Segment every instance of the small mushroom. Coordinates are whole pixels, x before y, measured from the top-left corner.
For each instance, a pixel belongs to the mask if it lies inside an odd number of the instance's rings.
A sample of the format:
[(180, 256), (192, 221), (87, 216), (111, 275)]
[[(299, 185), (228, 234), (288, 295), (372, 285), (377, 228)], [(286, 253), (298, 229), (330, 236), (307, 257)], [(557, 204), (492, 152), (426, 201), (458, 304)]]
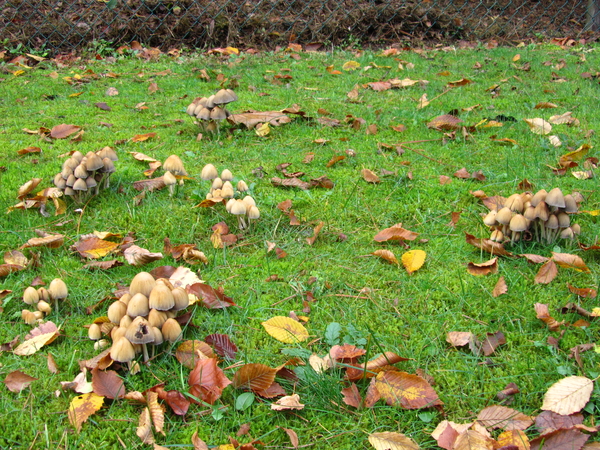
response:
[(175, 302), (173, 295), (170, 288), (163, 284), (157, 283), (150, 294), (149, 299), (149, 307), (161, 311), (165, 311), (169, 310), (174, 306)]
[(555, 188), (548, 192), (545, 200), (546, 204), (554, 210), (561, 208), (565, 208), (565, 201), (562, 192), (559, 188)]
[(58, 278), (54, 278), (51, 282), (48, 288), (48, 292), (51, 299), (54, 300), (55, 308), (58, 312), (58, 301), (66, 298), (68, 294), (68, 290), (66, 285), (62, 279)]
[(49, 315), (51, 313), (52, 309), (51, 305), (45, 301), (44, 300), (40, 300), (37, 304), (38, 311), (39, 311), (45, 314), (45, 315)]
[(224, 169), (221, 173), (221, 177), (220, 177), (224, 182), (227, 181), (231, 182), (233, 180), (233, 176), (232, 172), (228, 169)]
[(203, 168), (201, 172), (201, 179), (204, 180), (213, 180), (218, 177), (218, 173), (214, 165), (212, 164), (208, 164), (203, 167)]
[(246, 228), (246, 224), (244, 219), (243, 217), (246, 213), (246, 207), (245, 203), (241, 200), (237, 199), (235, 203), (231, 205), (230, 213), (234, 215), (237, 215), (238, 219), (238, 225), (240, 229), (242, 229)]
[(181, 327), (175, 319), (171, 318), (164, 323), (161, 329), (162, 335), (164, 340), (168, 340), (169, 342), (173, 343), (180, 339), (182, 332)]
[(150, 310), (148, 297), (141, 293), (136, 293), (138, 294), (134, 294), (128, 303), (127, 308), (127, 315), (133, 319), (139, 316), (147, 316)]
[(110, 353), (110, 358), (114, 361), (125, 363), (130, 363), (135, 357), (135, 352), (134, 348), (132, 344), (127, 338), (123, 336), (114, 342), (111, 348)]
[(121, 302), (117, 300), (110, 305), (107, 312), (107, 315), (110, 321), (115, 324), (119, 324), (123, 316), (125, 316), (127, 313), (128, 306)]
[(237, 191), (241, 192), (242, 193), (243, 193), (249, 190), (248, 186), (244, 180), (239, 180), (236, 186)]
[(150, 273), (146, 272), (140, 272), (136, 275), (135, 275), (129, 287), (129, 292), (132, 296), (137, 293), (141, 293), (148, 297), (156, 284), (156, 280), (154, 278)]
[(33, 287), (30, 286), (25, 289), (23, 295), (23, 302), (29, 305), (36, 304), (40, 301), (39, 292)]
[(132, 344), (140, 344), (142, 345), (144, 361), (148, 361), (149, 357), (146, 344), (154, 342), (154, 335), (151, 327), (147, 320), (140, 316), (138, 316), (127, 329), (125, 336)]
[(177, 182), (177, 180), (173, 174), (169, 171), (166, 171), (163, 177), (163, 181), (166, 186), (168, 186), (169, 191), (169, 195), (172, 196), (174, 195), (174, 189)]
[(186, 176), (188, 175), (184, 167), (182, 160), (176, 155), (170, 155), (165, 161), (163, 165), (163, 169), (170, 172), (176, 176)]
[(88, 337), (92, 340), (99, 340), (102, 336), (102, 334), (100, 326), (96, 323), (92, 323), (88, 329)]
[(527, 230), (528, 223), (524, 216), (520, 214), (515, 214), (511, 219), (509, 225), (511, 232), (511, 243), (515, 242), (519, 240), (522, 232)]

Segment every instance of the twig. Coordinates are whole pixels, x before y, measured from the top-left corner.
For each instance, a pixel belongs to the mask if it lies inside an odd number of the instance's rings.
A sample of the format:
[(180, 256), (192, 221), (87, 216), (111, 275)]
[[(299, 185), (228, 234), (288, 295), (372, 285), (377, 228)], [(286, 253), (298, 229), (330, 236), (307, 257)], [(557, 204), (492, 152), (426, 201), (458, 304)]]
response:
[(420, 150), (415, 149), (408, 147), (403, 146), (402, 144), (398, 144), (401, 148), (405, 148), (414, 152), (432, 161), (442, 165), (451, 166), (451, 164), (440, 161), (426, 155)]

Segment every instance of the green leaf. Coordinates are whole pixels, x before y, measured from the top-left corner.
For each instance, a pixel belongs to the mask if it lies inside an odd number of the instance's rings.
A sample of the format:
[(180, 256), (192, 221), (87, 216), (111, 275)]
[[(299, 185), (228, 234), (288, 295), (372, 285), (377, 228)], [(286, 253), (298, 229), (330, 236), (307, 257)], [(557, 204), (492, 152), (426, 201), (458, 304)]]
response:
[(339, 344), (340, 335), (342, 330), (342, 328), (340, 324), (336, 322), (331, 322), (327, 327), (325, 333), (325, 342), (331, 346)]
[(239, 411), (244, 411), (250, 407), (253, 403), (255, 399), (254, 393), (250, 392), (245, 392), (238, 396), (235, 403), (235, 408)]
[(116, 7), (117, 3), (118, 0), (109, 0), (107, 3), (107, 7), (110, 9), (114, 9)]

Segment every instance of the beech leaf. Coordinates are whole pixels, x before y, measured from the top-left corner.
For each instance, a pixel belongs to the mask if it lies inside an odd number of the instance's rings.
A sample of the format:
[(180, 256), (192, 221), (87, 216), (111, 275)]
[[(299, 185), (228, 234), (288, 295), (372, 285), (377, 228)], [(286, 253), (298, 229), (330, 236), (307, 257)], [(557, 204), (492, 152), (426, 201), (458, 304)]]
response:
[(402, 434), (395, 432), (377, 432), (369, 435), (368, 439), (370, 444), (377, 450), (420, 450), (418, 444), (408, 437)]
[(69, 406), (68, 415), (70, 423), (76, 428), (77, 432), (81, 431), (82, 424), (92, 415), (102, 407), (104, 399), (105, 398), (92, 392), (73, 398)]
[(286, 316), (276, 316), (262, 323), (263, 326), (269, 335), (282, 342), (291, 344), (304, 341), (309, 337), (308, 332), (304, 326), (299, 322)]
[(543, 410), (548, 410), (563, 415), (568, 415), (579, 412), (586, 405), (590, 398), (593, 388), (593, 381), (586, 377), (578, 376), (570, 376), (563, 379), (552, 385), (545, 394), (541, 408)]
[(18, 370), (8, 373), (3, 382), (6, 385), (7, 389), (14, 393), (18, 393), (27, 388), (32, 382), (37, 380), (37, 378), (32, 377)]
[(407, 252), (402, 255), (402, 263), (405, 268), (409, 274), (411, 274), (420, 269), (424, 264), (426, 257), (426, 252), (422, 250), (411, 250)]

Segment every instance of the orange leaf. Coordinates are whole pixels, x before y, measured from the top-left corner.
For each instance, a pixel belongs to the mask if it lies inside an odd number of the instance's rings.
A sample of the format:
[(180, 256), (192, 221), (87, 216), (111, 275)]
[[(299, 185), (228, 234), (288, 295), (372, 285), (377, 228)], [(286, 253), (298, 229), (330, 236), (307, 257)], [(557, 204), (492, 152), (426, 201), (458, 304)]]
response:
[(495, 286), (492, 292), (492, 296), (495, 298), (506, 293), (508, 289), (505, 280), (503, 276), (501, 276)]
[(79, 433), (81, 430), (82, 424), (92, 415), (101, 408), (104, 400), (104, 397), (98, 395), (92, 392), (73, 398), (70, 404), (68, 414), (69, 420)]
[(76, 250), (82, 257), (94, 259), (103, 257), (116, 249), (120, 245), (117, 243), (101, 239), (95, 236), (84, 238), (80, 240), (72, 246), (72, 249)]
[(197, 361), (199, 360), (216, 357), (211, 347), (205, 342), (197, 340), (188, 340), (181, 343), (178, 347), (175, 353), (176, 358), (182, 365), (191, 369), (195, 367)]
[(428, 407), (441, 404), (437, 394), (427, 381), (416, 375), (412, 375), (405, 372), (391, 371), (385, 371), (378, 374), (376, 378), (376, 387), (379, 392), (388, 405), (400, 406), (406, 409), (416, 409)]
[(555, 331), (559, 329), (559, 327), (565, 322), (557, 322), (554, 318), (550, 316), (549, 311), (548, 305), (539, 303), (536, 303), (534, 306), (536, 313), (536, 317), (544, 322), (548, 327), (551, 331)]
[(492, 259), (482, 263), (478, 264), (471, 262), (468, 263), (467, 270), (470, 274), (477, 276), (488, 275), (492, 273), (496, 273), (498, 268), (497, 263), (497, 257), (492, 258)]
[(313, 233), (314, 233), (312, 237), (306, 238), (306, 240), (309, 245), (313, 245), (321, 230), (324, 225), (324, 222), (321, 222), (314, 228)]
[(370, 183), (374, 183), (375, 184), (380, 182), (380, 180), (378, 176), (372, 171), (368, 169), (361, 169), (361, 174), (364, 180)]
[(155, 137), (157, 136), (157, 133), (153, 132), (149, 133), (143, 134), (137, 134), (132, 138), (131, 139), (132, 142), (142, 142)]
[(518, 411), (504, 406), (493, 405), (485, 408), (478, 413), (477, 421), (487, 428), (497, 429), (500, 428), (506, 430), (524, 430), (533, 424), (533, 420), (529, 417)]
[(552, 258), (560, 267), (567, 268), (571, 268), (579, 272), (591, 273), (589, 269), (585, 264), (581, 257), (575, 255), (564, 253), (558, 253), (552, 252)]
[(536, 284), (548, 284), (557, 276), (558, 272), (555, 262), (552, 260), (548, 260), (541, 266), (538, 272), (535, 277), (534, 282)]
[(217, 361), (214, 357), (202, 360), (198, 360), (195, 367), (190, 373), (188, 380), (190, 387), (189, 392), (196, 397), (212, 405), (221, 395), (223, 389), (231, 383), (231, 382), (217, 365)]
[(331, 158), (331, 159), (326, 165), (327, 168), (331, 167), (340, 161), (341, 161), (347, 158), (346, 157), (345, 155), (338, 155)]
[(567, 283), (567, 286), (570, 292), (581, 297), (586, 298), (596, 298), (597, 294), (597, 290), (590, 288), (577, 288)]
[(255, 363), (250, 363), (242, 366), (235, 374), (233, 378), (233, 386), (238, 389), (249, 389), (253, 391), (262, 391), (268, 389), (274, 381), (277, 370), (263, 364)]
[(419, 234), (402, 228), (402, 224), (397, 224), (393, 226), (382, 230), (374, 236), (374, 240), (378, 242), (384, 242), (390, 240), (415, 240), (418, 235)]
[(402, 255), (402, 262), (409, 275), (420, 269), (423, 265), (425, 261), (426, 257), (426, 253), (422, 250), (410, 250)]
[(505, 256), (513, 256), (511, 253), (504, 249), (503, 245), (499, 243), (492, 241), (488, 239), (480, 239), (476, 238), (472, 235), (465, 233), (466, 241), (468, 244), (472, 245), (481, 250), (491, 253), (492, 255)]
[(55, 139), (63, 139), (81, 130), (81, 127), (74, 125), (60, 124), (62, 125), (57, 125), (52, 128), (50, 132), (50, 136)]
[(56, 234), (54, 235), (48, 235), (43, 237), (37, 238), (32, 238), (27, 241), (27, 243), (21, 246), (20, 249), (28, 248), (33, 247), (38, 247), (57, 248), (63, 245), (64, 241), (64, 236), (61, 234)]
[(92, 384), (93, 390), (96, 394), (110, 399), (121, 398), (125, 396), (125, 388), (123, 380), (118, 376), (116, 372), (111, 370), (105, 371), (101, 371), (97, 367), (92, 370)]
[(430, 128), (442, 131), (449, 131), (456, 130), (460, 128), (459, 124), (463, 122), (462, 119), (452, 115), (446, 114), (447, 115), (442, 115), (435, 118), (427, 124), (427, 127)]
[(372, 253), (372, 254), (381, 258), (392, 264), (399, 265), (399, 263), (397, 259), (394, 254), (390, 250), (380, 249)]

